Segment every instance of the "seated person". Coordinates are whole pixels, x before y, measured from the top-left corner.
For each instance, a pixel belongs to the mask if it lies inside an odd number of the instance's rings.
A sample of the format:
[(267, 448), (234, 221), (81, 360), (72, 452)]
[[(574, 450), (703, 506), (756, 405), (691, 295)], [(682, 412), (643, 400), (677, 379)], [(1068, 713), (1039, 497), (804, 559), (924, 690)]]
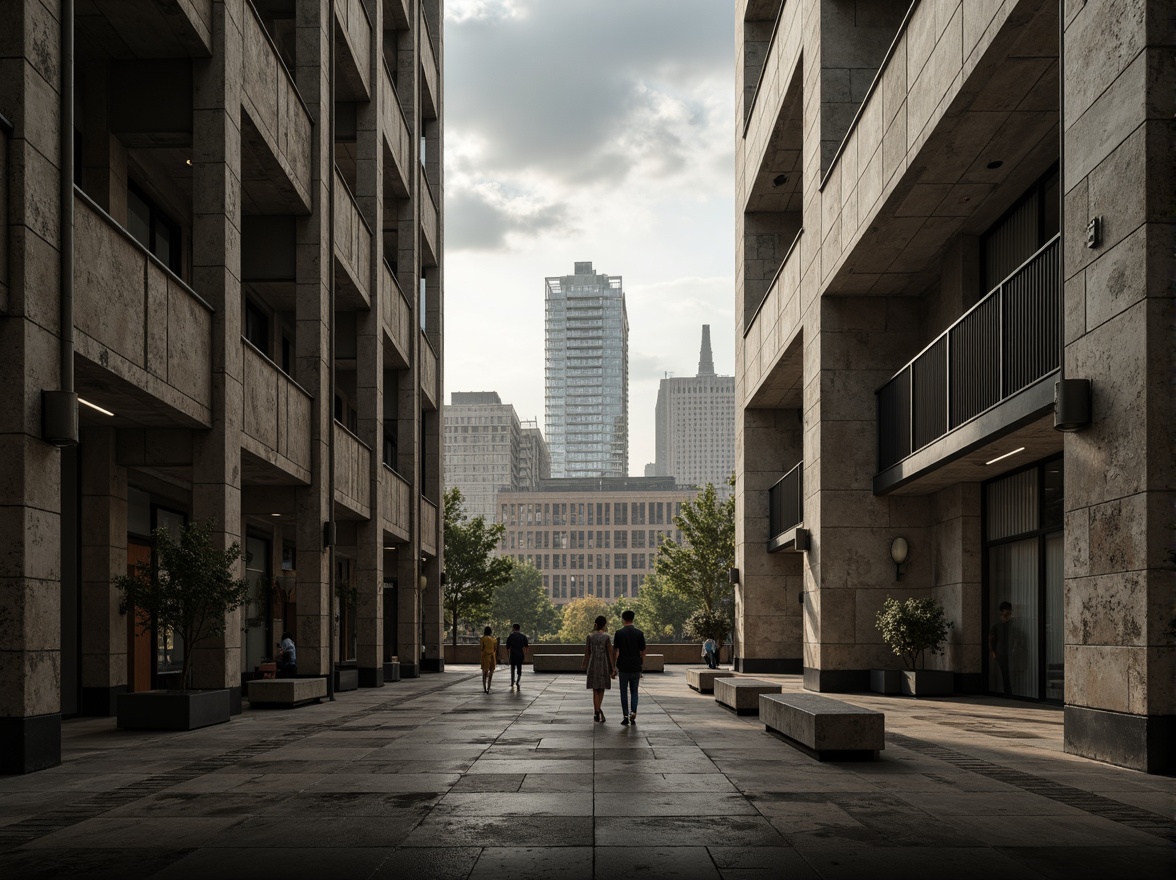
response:
[(296, 647), (290, 632), (282, 632), (282, 639), (278, 646), (277, 673), (277, 678), (292, 678), (297, 677)]

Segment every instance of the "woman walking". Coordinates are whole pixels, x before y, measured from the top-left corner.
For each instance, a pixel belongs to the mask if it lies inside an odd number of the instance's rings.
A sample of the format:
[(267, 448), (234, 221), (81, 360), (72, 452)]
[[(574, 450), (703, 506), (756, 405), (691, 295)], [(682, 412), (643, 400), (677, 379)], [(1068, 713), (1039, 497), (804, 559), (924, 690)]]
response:
[(485, 693), (489, 693), (493, 675), (496, 668), (498, 641), (492, 634), (492, 628), (488, 626), (484, 628), (484, 634), (480, 641), (480, 651), (483, 686)]
[(601, 707), (606, 689), (611, 689), (611, 681), (616, 675), (611, 648), (611, 638), (606, 630), (608, 621), (605, 616), (598, 616), (595, 620), (595, 631), (587, 637), (582, 669), (587, 671), (587, 687), (593, 691), (594, 721), (605, 722), (605, 717)]

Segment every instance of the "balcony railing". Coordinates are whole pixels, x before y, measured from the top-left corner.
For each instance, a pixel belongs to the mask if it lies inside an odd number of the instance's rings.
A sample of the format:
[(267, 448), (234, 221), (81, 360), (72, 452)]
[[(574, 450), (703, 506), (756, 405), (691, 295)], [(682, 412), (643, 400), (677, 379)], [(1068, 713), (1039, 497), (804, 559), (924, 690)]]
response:
[(768, 489), (769, 513), (769, 529), (768, 552), (786, 549), (804, 550), (807, 546), (807, 533), (797, 527), (803, 523), (803, 462), (801, 462)]
[(926, 348), (877, 391), (879, 473), (1057, 370), (1060, 362), (1060, 278), (1058, 262), (1058, 236), (1054, 237)]

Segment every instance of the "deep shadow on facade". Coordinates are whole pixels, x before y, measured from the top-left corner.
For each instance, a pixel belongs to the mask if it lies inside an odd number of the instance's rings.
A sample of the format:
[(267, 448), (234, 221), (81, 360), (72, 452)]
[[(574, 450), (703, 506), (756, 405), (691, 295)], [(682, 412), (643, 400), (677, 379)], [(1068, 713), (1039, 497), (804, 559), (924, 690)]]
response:
[[(241, 543), (253, 596), (198, 665), (197, 687), (230, 688), (239, 712), (241, 688), (286, 628), (295, 632), (300, 673), (325, 676), (333, 664), (357, 668), (360, 686), (383, 686), (385, 664), (398, 657), (404, 676), (440, 666), (442, 265), (442, 20), (439, 0), (194, 0), (139, 4), (132, 18), (120, 3), (43, 0), (0, 7), (0, 178), (8, 208), (0, 218), (0, 534), (0, 772), (26, 772), (59, 763), (62, 717), (112, 714), (118, 694), (172, 684), (183, 647), (165, 632), (138, 634), (110, 579), (152, 554), (152, 530), (194, 520), (215, 520), (220, 544)], [(75, 64), (61, 43), (72, 23)]]
[[(896, 666), (873, 623), (885, 597), (934, 596), (955, 623), (945, 655), (927, 663), (954, 673), (956, 690), (1063, 705), (1067, 752), (1153, 772), (1173, 772), (1176, 743), (1176, 629), (1173, 625), (1173, 347), (1173, 77), (1170, 8), (1157, 0), (1071, 4), (1030, 0), (1012, 3), (738, 0), (736, 458), (739, 669), (804, 673), (806, 688), (831, 692), (869, 689), (869, 670)], [(890, 547), (901, 536), (910, 548), (902, 567), (893, 562)]]

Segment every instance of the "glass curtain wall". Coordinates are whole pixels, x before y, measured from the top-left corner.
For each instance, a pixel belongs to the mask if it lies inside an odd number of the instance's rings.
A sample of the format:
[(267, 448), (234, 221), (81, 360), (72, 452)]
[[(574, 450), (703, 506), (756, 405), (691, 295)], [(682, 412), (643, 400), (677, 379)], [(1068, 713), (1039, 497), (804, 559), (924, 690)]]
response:
[(1006, 696), (1032, 699), (1063, 700), (1063, 682), (1062, 461), (1059, 457), (986, 484), (985, 501), (987, 652), (988, 691)]

